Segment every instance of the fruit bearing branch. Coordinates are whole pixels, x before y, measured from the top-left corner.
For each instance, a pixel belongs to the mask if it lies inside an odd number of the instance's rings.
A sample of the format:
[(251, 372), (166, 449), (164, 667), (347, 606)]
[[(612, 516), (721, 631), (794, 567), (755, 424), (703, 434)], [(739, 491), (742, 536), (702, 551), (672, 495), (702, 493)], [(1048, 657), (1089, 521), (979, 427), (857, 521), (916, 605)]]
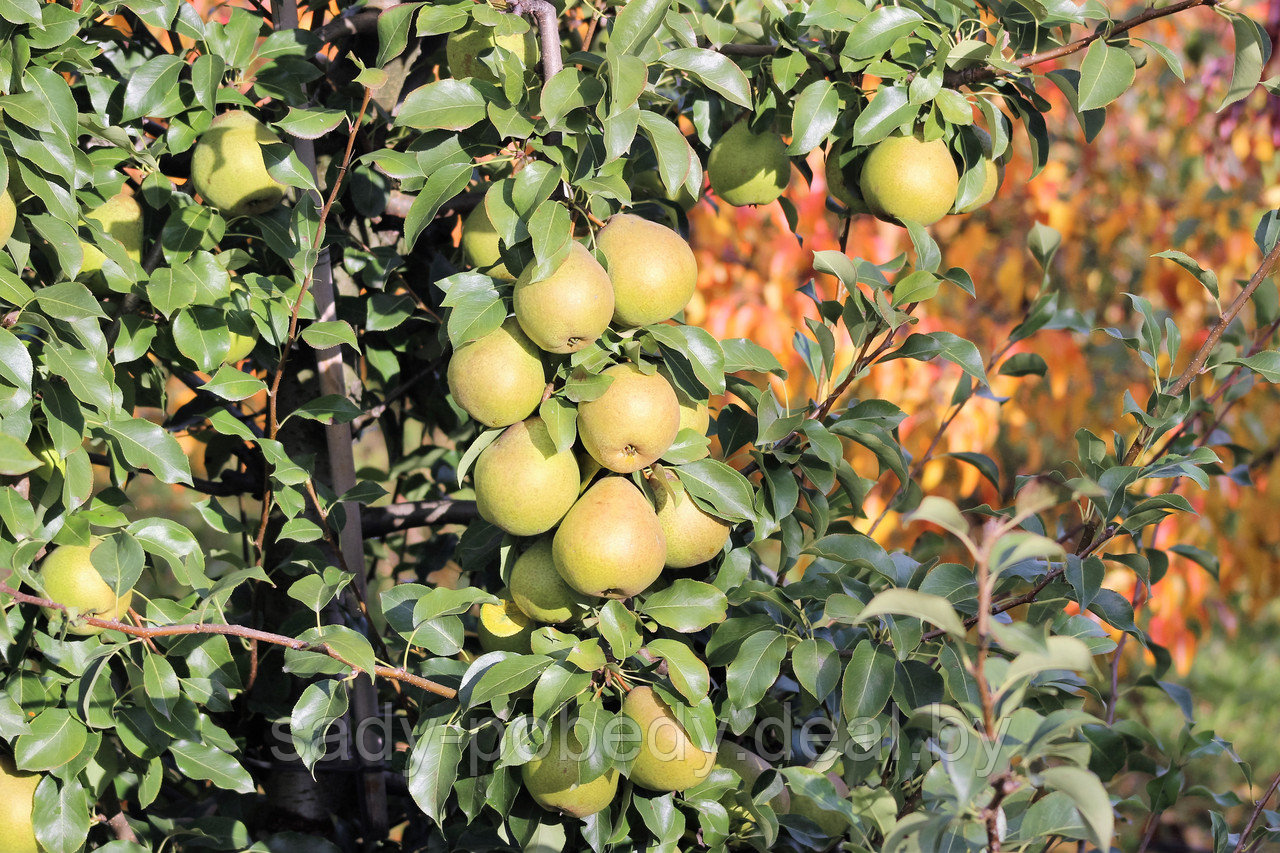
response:
[[(345, 658), (327, 644), (309, 642), (244, 626), (212, 623), (192, 623), (158, 626), (138, 626), (120, 621), (86, 616), (79, 616), (78, 621), (94, 627), (117, 631), (136, 638), (149, 639), (163, 637), (197, 635), (224, 635), (282, 646), (293, 650), (323, 654), (348, 667), (354, 676), (363, 673), (405, 683), (446, 699), (456, 698), (455, 690), (397, 667), (375, 665), (373, 672), (368, 672)], [(0, 581), (0, 592), (9, 595), (17, 602), (68, 612), (66, 607), (54, 601), (21, 592)]]

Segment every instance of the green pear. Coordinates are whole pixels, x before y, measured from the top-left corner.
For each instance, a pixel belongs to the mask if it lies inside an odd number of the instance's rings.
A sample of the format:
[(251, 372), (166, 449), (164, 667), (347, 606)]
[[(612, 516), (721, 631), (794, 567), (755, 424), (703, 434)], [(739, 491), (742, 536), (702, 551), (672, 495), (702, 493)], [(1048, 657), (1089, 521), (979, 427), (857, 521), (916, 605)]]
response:
[(15, 228), (17, 219), (17, 208), (13, 197), (7, 187), (0, 195), (0, 247), (8, 242)]
[(551, 275), (539, 281), (532, 281), (532, 265), (523, 272), (514, 284), (513, 301), (515, 315), (527, 336), (544, 351), (563, 354), (575, 352), (594, 342), (610, 324), (614, 308), (614, 291), (609, 275), (584, 245), (574, 242), (567, 257)]
[(0, 849), (8, 853), (42, 853), (34, 832), (33, 815), (35, 790), (41, 780), (41, 775), (19, 771), (8, 757), (0, 756)]
[(677, 390), (677, 396), (679, 400), (680, 411), (679, 430), (690, 429), (701, 435), (706, 435), (710, 425), (710, 416), (707, 404), (687, 397)]
[(615, 298), (613, 322), (621, 327), (640, 327), (667, 320), (684, 309), (694, 292), (697, 280), (697, 263), (691, 248), (673, 229), (626, 213), (614, 215), (597, 235), (597, 247), (607, 262)]
[(867, 156), (861, 172), (860, 185), (862, 195), (869, 209), (879, 217), (893, 221), (912, 221), (922, 225), (931, 225), (947, 214), (953, 206), (958, 188), (959, 175), (948, 146), (941, 139), (925, 142), (913, 136), (894, 136), (879, 142)]
[(851, 213), (865, 213), (869, 211), (861, 195), (859, 184), (859, 177), (865, 159), (866, 149), (849, 150), (847, 139), (834, 142), (827, 153), (824, 173), (829, 194), (848, 207)]
[(489, 427), (508, 426), (526, 418), (538, 408), (546, 387), (544, 372), (538, 349), (523, 332), (515, 318), (508, 318), (499, 328), (476, 340), (465, 343), (454, 352), (447, 369), (447, 382), (454, 400), (472, 417)]
[(609, 598), (626, 598), (644, 591), (661, 573), (666, 559), (666, 546), (661, 526), (652, 507), (639, 489), (624, 477), (608, 476), (593, 484), (565, 515), (553, 538), (553, 556), (555, 566), (569, 586), (585, 595)]
[[(717, 766), (731, 770), (738, 774), (745, 784), (744, 788), (748, 793), (755, 782), (770, 766), (766, 761), (754, 752), (738, 744), (728, 740), (722, 740), (717, 750), (716, 761)], [(789, 790), (785, 787), (767, 802), (775, 813), (781, 814), (790, 811), (791, 798)]]
[[(132, 589), (124, 590), (118, 595), (104, 580), (91, 561), (92, 550), (98, 546), (96, 542), (91, 546), (63, 545), (51, 550), (40, 564), (38, 575), (45, 597), (67, 608), (70, 616), (87, 616), (117, 621), (129, 609), (132, 599)], [(45, 613), (55, 627), (68, 620), (68, 633), (84, 636), (98, 635), (104, 628), (69, 621), (63, 611), (45, 607)]]
[(607, 469), (620, 473), (631, 473), (652, 464), (671, 446), (679, 430), (680, 410), (676, 394), (670, 383), (658, 373), (645, 374), (633, 363), (613, 365), (604, 371), (613, 381), (599, 398), (579, 403), (577, 426), (582, 445), (594, 459)]
[(531, 636), (537, 625), (510, 599), (507, 589), (498, 593), (501, 602), (480, 604), (477, 625), (477, 635), (480, 646), (486, 652), (503, 651), (520, 654), (528, 654), (531, 649)]
[(230, 335), (230, 345), (227, 353), (223, 358), (223, 363), (230, 365), (238, 363), (248, 357), (255, 347), (260, 337), (257, 327), (248, 311), (240, 308), (239, 300), (247, 300), (248, 290), (243, 281), (232, 278), (232, 309), (227, 312), (228, 327)]
[(532, 536), (546, 532), (556, 525), (577, 500), (580, 485), (578, 464), (572, 450), (557, 451), (544, 422), (539, 418), (533, 417), (509, 427), (477, 457), (473, 473), (477, 509), (481, 517), (515, 536)]
[(664, 469), (660, 475), (650, 475), (649, 480), (657, 506), (656, 513), (667, 543), (666, 566), (674, 568), (688, 568), (708, 561), (721, 552), (730, 534), (732, 524), (703, 510), (679, 484), (677, 474)]
[(280, 203), (284, 195), (284, 187), (268, 173), (261, 146), (280, 141), (269, 128), (248, 112), (236, 110), (219, 115), (201, 137), (194, 148), (191, 163), (191, 177), (194, 187), (206, 203), (218, 208), (229, 218), (266, 213)]
[(989, 203), (995, 196), (1003, 180), (1005, 167), (1004, 159), (997, 160), (992, 157), (993, 144), (990, 134), (983, 128), (975, 127), (974, 131), (978, 136), (984, 155), (983, 163), (984, 175), (984, 183), (977, 197), (963, 207), (957, 208), (954, 212), (958, 214), (965, 214), (973, 212)]
[(654, 169), (650, 168), (633, 175), (628, 184), (633, 191), (633, 199), (661, 198), (678, 206), (687, 213), (699, 202), (699, 196), (690, 190), (687, 185), (682, 184), (672, 191), (667, 188), (658, 172)]
[(585, 599), (565, 582), (554, 563), (552, 539), (547, 537), (538, 540), (517, 558), (510, 571), (509, 586), (512, 598), (525, 614), (541, 623), (556, 624), (567, 622), (579, 617), (585, 610)]
[(742, 121), (735, 124), (718, 139), (710, 152), (707, 171), (712, 188), (723, 201), (733, 206), (768, 204), (779, 198), (790, 180), (790, 160), (786, 153), (786, 146), (776, 134), (768, 131), (760, 134), (752, 133), (746, 122)]
[(480, 60), (481, 56), (499, 46), (513, 53), (527, 69), (532, 58), (537, 58), (538, 52), (535, 35), (531, 29), (518, 33), (496, 35), (494, 28), (472, 22), (465, 28), (449, 34), (446, 43), (446, 59), (450, 75), (455, 79), (475, 78), (489, 82), (498, 82), (498, 76)]
[(599, 812), (609, 806), (616, 797), (619, 777), (616, 769), (611, 768), (601, 775), (584, 782), (579, 782), (586, 759), (586, 751), (570, 724), (565, 724), (557, 717), (549, 729), (541, 753), (522, 766), (521, 772), (524, 785), (536, 802), (545, 809), (581, 819)]
[(687, 732), (664, 701), (648, 686), (633, 688), (622, 702), (622, 713), (639, 727), (639, 750), (628, 775), (634, 783), (650, 790), (666, 792), (684, 790), (704, 780), (714, 767), (716, 754), (702, 750), (693, 744)]
[[(835, 839), (843, 837), (848, 829), (848, 820), (843, 813), (823, 809), (818, 802), (809, 797), (798, 794), (791, 803), (790, 813), (803, 816), (813, 821), (829, 837)], [(827, 775), (841, 798), (849, 795), (849, 789), (842, 779), (832, 773)], [(828, 843), (826, 850), (834, 845)]]
[(460, 244), (465, 258), (469, 265), (497, 279), (510, 280), (515, 278), (502, 262), (500, 250), (500, 238), (483, 203), (474, 208), (463, 221)]
[[(142, 209), (133, 196), (120, 192), (85, 215), (86, 219), (95, 220), (108, 237), (122, 245), (127, 256), (136, 261), (141, 262), (144, 234)], [(98, 247), (80, 241), (84, 260), (78, 277), (84, 280), (94, 292), (105, 293), (105, 281), (100, 273), (106, 256)]]

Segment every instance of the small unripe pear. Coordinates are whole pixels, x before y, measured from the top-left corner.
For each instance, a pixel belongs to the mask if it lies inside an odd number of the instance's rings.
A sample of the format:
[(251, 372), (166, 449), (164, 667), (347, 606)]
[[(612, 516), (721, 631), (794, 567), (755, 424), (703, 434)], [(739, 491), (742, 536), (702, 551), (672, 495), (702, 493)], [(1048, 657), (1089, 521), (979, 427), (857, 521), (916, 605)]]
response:
[[(67, 608), (68, 613), (52, 608), (44, 608), (45, 614), (56, 627), (69, 617), (86, 616), (117, 621), (129, 609), (132, 599), (132, 589), (124, 590), (118, 595), (103, 579), (91, 561), (91, 555), (97, 543), (89, 546), (65, 545), (54, 548), (41, 562), (38, 575), (45, 597)], [(68, 621), (68, 633), (84, 636), (96, 635), (102, 632), (104, 628)]]
[(553, 538), (553, 555), (555, 566), (569, 586), (585, 595), (609, 598), (626, 598), (644, 591), (661, 574), (666, 556), (666, 545), (661, 526), (652, 507), (642, 493), (625, 477), (608, 476), (592, 485), (565, 515)]
[(976, 198), (964, 206), (954, 211), (959, 214), (965, 214), (973, 212), (989, 203), (995, 196), (1003, 180), (1005, 164), (1003, 159), (997, 160), (992, 157), (993, 146), (990, 134), (984, 129), (975, 127), (974, 131), (978, 137), (984, 154), (982, 165), (984, 170), (984, 183)]
[[(141, 262), (144, 234), (142, 209), (134, 197), (125, 193), (119, 193), (86, 214), (85, 218), (94, 220), (109, 238), (120, 244), (129, 258)], [(98, 247), (81, 241), (83, 260), (79, 277), (85, 280), (95, 292), (102, 290), (105, 283), (101, 276), (101, 270), (106, 257)]]
[(674, 389), (664, 377), (657, 373), (645, 375), (634, 363), (613, 365), (604, 371), (613, 381), (599, 398), (579, 403), (577, 427), (583, 446), (594, 459), (607, 469), (620, 473), (631, 473), (652, 464), (671, 446), (679, 430), (680, 410)]
[(487, 652), (504, 651), (521, 654), (526, 654), (530, 652), (532, 632), (538, 626), (508, 597), (508, 592), (504, 590), (499, 593), (500, 603), (485, 603), (480, 605), (477, 626), (477, 637), (482, 649)]
[(859, 184), (860, 173), (865, 157), (865, 151), (849, 151), (848, 140), (837, 140), (829, 149), (826, 159), (824, 173), (829, 194), (848, 207), (851, 213), (867, 213), (867, 206), (861, 195)]
[(524, 271), (514, 284), (513, 299), (514, 313), (526, 335), (543, 350), (554, 353), (570, 353), (578, 351), (596, 340), (608, 326), (614, 312), (614, 293), (611, 281), (606, 271), (584, 246), (575, 242), (561, 265), (548, 277), (536, 282), (532, 280), (532, 265)]
[(861, 172), (860, 186), (863, 198), (870, 210), (880, 217), (900, 221), (912, 221), (922, 225), (931, 225), (951, 211), (960, 179), (949, 148), (941, 139), (924, 142), (913, 136), (888, 137), (876, 145), (867, 156)]
[(261, 214), (273, 209), (283, 198), (285, 188), (268, 173), (262, 150), (263, 145), (280, 141), (273, 132), (250, 113), (236, 110), (220, 114), (200, 138), (192, 153), (191, 176), (195, 189), (209, 205), (219, 208), (228, 218)]
[(566, 622), (576, 618), (584, 612), (584, 598), (567, 584), (555, 566), (551, 538), (544, 538), (537, 541), (517, 558), (511, 569), (509, 583), (511, 597), (525, 614), (541, 623), (556, 624)]
[(624, 327), (639, 327), (667, 320), (682, 310), (693, 295), (697, 280), (697, 263), (691, 248), (678, 233), (667, 227), (630, 214), (616, 214), (597, 235), (597, 247), (608, 263), (608, 272), (614, 288), (615, 301), (613, 322)]
[(786, 153), (786, 146), (776, 134), (769, 132), (753, 134), (744, 120), (732, 126), (713, 146), (708, 159), (708, 175), (712, 188), (723, 201), (734, 206), (768, 204), (780, 197), (790, 180), (790, 160)]
[[(223, 360), (223, 364), (235, 364), (246, 358), (254, 349), (259, 338), (259, 332), (251, 317), (247, 311), (233, 311), (228, 314), (228, 324), (230, 335), (230, 343), (228, 351)], [(235, 302), (235, 294), (238, 293), (247, 298), (247, 288), (242, 280), (233, 279), (231, 284), (233, 306)]]
[(0, 248), (7, 242), (15, 229), (17, 218), (17, 209), (13, 196), (7, 188), (0, 195)]
[(635, 688), (628, 693), (622, 704), (622, 713), (639, 726), (641, 739), (638, 753), (631, 767), (629, 778), (636, 784), (654, 791), (682, 791), (702, 781), (709, 775), (715, 764), (715, 753), (702, 750), (694, 745), (687, 732), (664, 701), (649, 686)]
[(7, 757), (0, 757), (0, 849), (8, 853), (41, 853), (34, 831), (33, 815), (35, 790), (42, 778), (40, 774), (28, 773), (17, 770), (12, 760)]
[(703, 510), (684, 489), (679, 487), (677, 475), (664, 469), (661, 478), (653, 474), (648, 478), (657, 504), (657, 516), (667, 542), (667, 554), (666, 565), (673, 568), (688, 568), (708, 561), (721, 552), (730, 534), (732, 524)]
[(457, 403), (474, 418), (489, 427), (508, 426), (526, 418), (539, 406), (546, 386), (544, 371), (537, 347), (527, 338), (514, 318), (509, 318), (497, 329), (478, 339), (464, 344), (455, 351), (448, 366), (447, 379), (450, 392)]
[(570, 725), (563, 725), (558, 717), (551, 725), (541, 755), (533, 758), (521, 768), (523, 783), (536, 802), (546, 809), (578, 818), (590, 816), (608, 807), (615, 800), (619, 778), (616, 769), (611, 768), (596, 778), (580, 783), (581, 768), (586, 762), (586, 750)]
[(548, 531), (563, 518), (577, 499), (580, 485), (578, 463), (571, 449), (558, 452), (544, 422), (540, 418), (534, 417), (508, 427), (496, 440), (481, 452), (475, 463), (473, 475), (477, 509), (481, 517), (511, 534), (519, 536), (532, 536)]
[(492, 28), (473, 22), (463, 29), (449, 34), (446, 43), (446, 59), (450, 75), (457, 80), (471, 77), (490, 82), (498, 82), (497, 75), (479, 59), (482, 55), (499, 46), (513, 53), (527, 69), (530, 64), (530, 59), (537, 56), (535, 36), (531, 29), (521, 33), (514, 33), (498, 36)]
[(500, 238), (483, 203), (474, 208), (463, 221), (460, 244), (467, 263), (478, 270), (498, 279), (505, 280), (514, 279), (501, 259)]

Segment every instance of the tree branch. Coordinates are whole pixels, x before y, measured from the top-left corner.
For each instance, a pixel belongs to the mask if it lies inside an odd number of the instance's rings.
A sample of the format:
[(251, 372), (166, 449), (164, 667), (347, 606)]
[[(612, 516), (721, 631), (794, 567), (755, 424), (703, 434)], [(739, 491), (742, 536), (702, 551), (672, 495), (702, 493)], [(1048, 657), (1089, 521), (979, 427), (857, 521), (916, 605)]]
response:
[(544, 83), (554, 77), (563, 67), (558, 19), (555, 6), (547, 0), (509, 0), (508, 12), (536, 19), (543, 77)]
[(1261, 816), (1266, 804), (1280, 787), (1280, 773), (1276, 774), (1262, 798), (1258, 800), (1249, 820), (1239, 837), (1238, 843), (1235, 849), (1235, 853), (1243, 853), (1248, 837), (1252, 832)]
[(377, 537), (413, 528), (465, 523), (475, 520), (478, 516), (475, 502), (444, 499), (392, 504), (384, 507), (369, 507), (362, 511), (362, 521), (367, 537)]
[(145, 639), (164, 637), (199, 635), (223, 635), (273, 644), (295, 650), (323, 654), (348, 667), (354, 675), (364, 674), (402, 682), (447, 699), (456, 698), (457, 691), (403, 669), (377, 664), (371, 673), (349, 661), (325, 643), (313, 643), (286, 636), (238, 625), (207, 623), (191, 623), (146, 627), (129, 624), (124, 622), (81, 615), (73, 618), (66, 607), (54, 601), (18, 591), (4, 582), (0, 582), (0, 592), (11, 596), (15, 601), (61, 611), (75, 622), (122, 633), (134, 637)]

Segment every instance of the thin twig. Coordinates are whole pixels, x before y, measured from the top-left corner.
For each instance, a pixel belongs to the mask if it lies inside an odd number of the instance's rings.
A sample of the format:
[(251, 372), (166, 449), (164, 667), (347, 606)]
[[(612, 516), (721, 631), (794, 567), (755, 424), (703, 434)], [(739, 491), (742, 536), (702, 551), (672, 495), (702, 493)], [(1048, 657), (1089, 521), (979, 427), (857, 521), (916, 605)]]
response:
[[(140, 638), (149, 639), (164, 637), (198, 635), (217, 635), (230, 636), (282, 646), (290, 649), (326, 655), (349, 668), (354, 675), (365, 674), (406, 683), (447, 699), (456, 698), (457, 692), (453, 689), (399, 668), (377, 664), (372, 674), (348, 660), (325, 643), (315, 643), (238, 625), (207, 623), (189, 623), (149, 627), (137, 626), (119, 621), (79, 615), (76, 622)], [(51, 600), (21, 592), (0, 581), (0, 591), (20, 602), (68, 612), (65, 606)]]
[(1248, 822), (1240, 834), (1238, 843), (1235, 849), (1235, 853), (1240, 853), (1244, 850), (1249, 836), (1253, 831), (1264, 810), (1266, 804), (1280, 787), (1280, 773), (1277, 773), (1262, 798), (1258, 800)]

